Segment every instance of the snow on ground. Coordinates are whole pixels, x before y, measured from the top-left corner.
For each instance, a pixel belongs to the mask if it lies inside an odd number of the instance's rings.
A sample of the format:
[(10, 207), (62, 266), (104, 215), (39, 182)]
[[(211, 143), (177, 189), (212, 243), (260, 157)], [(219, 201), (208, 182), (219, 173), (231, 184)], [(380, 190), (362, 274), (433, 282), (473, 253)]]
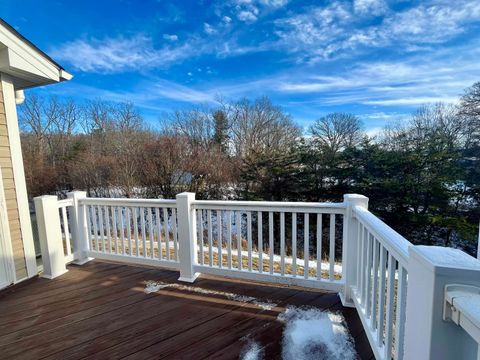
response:
[[(334, 267), (334, 272), (338, 275), (342, 275), (342, 265), (335, 262)], [(330, 265), (328, 261), (322, 260), (321, 265), (321, 270), (329, 270)], [(285, 263), (291, 265), (293, 264), (293, 258), (286, 255), (285, 259)], [(304, 266), (305, 260), (298, 257), (296, 262), (297, 266)], [(308, 260), (309, 268), (316, 268), (316, 260)], [(281, 256), (273, 254), (273, 262), (281, 262)], [(259, 259), (259, 252), (252, 251), (252, 259)], [(269, 260), (270, 258), (268, 253), (263, 253), (262, 256), (263, 260)], [(222, 255), (228, 255), (228, 249), (221, 248)], [(242, 257), (248, 257), (248, 251), (241, 250)], [(218, 247), (212, 247), (213, 252), (218, 254)], [(232, 255), (235, 256), (237, 255), (237, 250), (232, 248)], [(204, 246), (204, 252), (208, 252), (208, 244)], [(196, 249), (201, 249), (198, 245)]]
[(213, 295), (222, 296), (230, 300), (239, 302), (252, 304), (257, 306), (264, 310), (270, 310), (276, 307), (278, 305), (268, 300), (260, 300), (254, 297), (240, 295), (232, 293), (212, 290), (204, 289), (199, 287), (189, 286), (173, 283), (167, 283), (151, 281), (147, 281), (144, 291), (148, 294), (167, 288), (172, 288), (183, 291), (187, 291), (194, 292), (207, 295)]
[(256, 342), (250, 339), (246, 345), (242, 350), (240, 357), (241, 360), (262, 360), (264, 357), (264, 349)]
[(284, 360), (308, 360), (312, 359), (337, 360), (346, 360), (355, 359), (356, 355), (353, 344), (353, 340), (347, 330), (343, 316), (313, 308), (298, 308), (290, 307), (283, 313), (279, 315), (278, 319), (285, 322), (285, 326), (282, 343), (282, 356)]

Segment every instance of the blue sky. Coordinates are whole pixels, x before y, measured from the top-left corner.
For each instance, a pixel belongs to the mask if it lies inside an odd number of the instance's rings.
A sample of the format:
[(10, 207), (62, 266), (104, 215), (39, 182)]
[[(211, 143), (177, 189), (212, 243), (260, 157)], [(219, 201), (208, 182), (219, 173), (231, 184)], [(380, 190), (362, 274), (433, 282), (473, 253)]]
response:
[(154, 125), (160, 114), (177, 109), (198, 106), (214, 106), (219, 97), (229, 100), (267, 95), (303, 126), (331, 111), (353, 112), (362, 119), (367, 129), (373, 132), (390, 121), (406, 118), (420, 105), (431, 102), (455, 102), (464, 89), (480, 79), (480, 1), (448, 0), (407, 1), (371, 0), (335, 1), (261, 0), (185, 1), (98, 1), (45, 1), (31, 0), (1, 0), (0, 15), (25, 36), (53, 57), (75, 76), (70, 82), (35, 90), (41, 94), (84, 100), (98, 98), (115, 101), (132, 101), (139, 107), (144, 118)]

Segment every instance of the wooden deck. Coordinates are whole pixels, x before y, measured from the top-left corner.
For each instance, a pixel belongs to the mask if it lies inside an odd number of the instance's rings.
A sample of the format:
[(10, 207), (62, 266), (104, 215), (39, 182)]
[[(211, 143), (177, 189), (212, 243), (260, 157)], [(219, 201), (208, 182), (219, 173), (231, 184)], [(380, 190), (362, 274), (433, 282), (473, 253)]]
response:
[(254, 304), (241, 302), (216, 294), (195, 292), (172, 287), (150, 294), (144, 292), (145, 282), (149, 280), (177, 283), (178, 272), (93, 261), (83, 266), (69, 266), (69, 272), (54, 280), (36, 278), (0, 292), (0, 359), (174, 359), (238, 359), (250, 338), (264, 347), (265, 359), (280, 359), (283, 324), (275, 318), (287, 306), (311, 306), (343, 313), (355, 342), (355, 347), (361, 359), (373, 359), (372, 351), (355, 310), (343, 308), (336, 294), (271, 285), (259, 284), (209, 276), (201, 276), (192, 286), (204, 289), (232, 293), (270, 300), (278, 304), (273, 310), (263, 310)]

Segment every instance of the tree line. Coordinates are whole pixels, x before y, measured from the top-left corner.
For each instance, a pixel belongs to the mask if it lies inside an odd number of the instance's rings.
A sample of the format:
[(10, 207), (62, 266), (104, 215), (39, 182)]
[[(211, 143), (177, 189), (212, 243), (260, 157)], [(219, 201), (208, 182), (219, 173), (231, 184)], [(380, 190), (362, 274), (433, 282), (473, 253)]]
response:
[(390, 124), (377, 136), (368, 136), (357, 116), (346, 113), (331, 113), (319, 118), (305, 131), (296, 124), (291, 117), (266, 97), (229, 102), (220, 101), (216, 108), (199, 108), (176, 111), (163, 115), (155, 128), (145, 123), (133, 103), (114, 103), (96, 100), (81, 104), (72, 100), (29, 96), (20, 109), (23, 154), (29, 195), (60, 194), (73, 189), (84, 189), (92, 196), (171, 198), (181, 191), (195, 191), (197, 198), (287, 201), (341, 201), (344, 193), (360, 193), (370, 197), (370, 210), (414, 243), (457, 246), (473, 254), (475, 250), (476, 228), (480, 214), (480, 82), (467, 89), (457, 105), (434, 104), (422, 106), (407, 120)]

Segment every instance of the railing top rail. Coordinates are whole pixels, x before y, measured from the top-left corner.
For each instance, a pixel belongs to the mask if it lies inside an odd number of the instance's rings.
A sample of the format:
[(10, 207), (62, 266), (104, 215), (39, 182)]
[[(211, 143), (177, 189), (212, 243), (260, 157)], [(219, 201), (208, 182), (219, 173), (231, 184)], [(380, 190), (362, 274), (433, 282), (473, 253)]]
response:
[(382, 244), (394, 257), (402, 266), (408, 269), (408, 260), (409, 258), (408, 249), (412, 244), (406, 239), (365, 208), (356, 205), (353, 209), (354, 215), (358, 218), (374, 237), (378, 239)]
[(238, 210), (261, 211), (286, 212), (309, 212), (314, 213), (318, 212), (323, 213), (338, 213), (343, 214), (346, 207), (344, 203), (336, 203), (324, 202), (320, 203), (308, 202), (280, 202), (258, 201), (225, 201), (203, 200), (197, 200), (193, 202), (193, 207), (197, 209), (210, 209), (214, 210), (218, 209), (227, 210)]
[(64, 207), (73, 206), (74, 204), (73, 200), (69, 198), (70, 199), (66, 199), (60, 200), (58, 202), (58, 206), (59, 208)]
[(176, 208), (176, 200), (170, 199), (136, 199), (114, 198), (86, 198), (78, 200), (81, 205), (100, 205), (123, 206), (148, 207), (163, 207)]

